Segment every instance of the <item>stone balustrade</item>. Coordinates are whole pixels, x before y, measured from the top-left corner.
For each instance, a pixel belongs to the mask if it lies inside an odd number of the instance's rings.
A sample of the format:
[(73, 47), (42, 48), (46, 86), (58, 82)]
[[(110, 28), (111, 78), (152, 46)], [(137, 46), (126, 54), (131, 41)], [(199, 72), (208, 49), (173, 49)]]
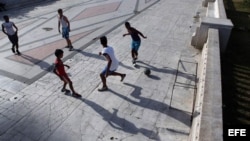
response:
[(196, 48), (200, 49), (202, 53), (201, 54), (199, 65), (199, 71), (198, 75), (199, 79), (198, 87), (197, 91), (193, 117), (192, 126), (189, 138), (189, 141), (223, 141), (223, 130), (222, 107), (222, 97), (221, 74), (220, 56), (226, 49), (227, 43), (230, 36), (233, 25), (231, 20), (227, 19), (225, 10), (223, 0), (204, 0), (203, 3), (204, 8), (206, 8), (206, 13), (204, 17), (199, 17), (200, 24), (192, 38), (191, 44)]
[(194, 112), (191, 131), (189, 137), (189, 141), (223, 141), (223, 132), (222, 109), (222, 98), (221, 77), (220, 56), (219, 29), (208, 29), (208, 39), (204, 46), (202, 50), (202, 54), (200, 59), (199, 76), (199, 81), (196, 100), (195, 103)]
[(195, 47), (195, 48), (202, 49), (202, 48), (207, 40), (208, 36), (208, 29), (211, 28), (218, 29), (219, 31), (220, 47), (220, 51), (223, 52), (226, 50), (227, 43), (229, 39), (233, 25), (231, 21), (232, 20), (227, 19), (223, 2), (223, 0), (206, 0), (204, 1), (203, 2), (203, 6), (207, 6), (206, 9), (206, 16), (204, 17), (199, 17), (200, 19), (200, 26), (198, 27), (197, 28), (195, 33), (192, 38), (191, 45)]

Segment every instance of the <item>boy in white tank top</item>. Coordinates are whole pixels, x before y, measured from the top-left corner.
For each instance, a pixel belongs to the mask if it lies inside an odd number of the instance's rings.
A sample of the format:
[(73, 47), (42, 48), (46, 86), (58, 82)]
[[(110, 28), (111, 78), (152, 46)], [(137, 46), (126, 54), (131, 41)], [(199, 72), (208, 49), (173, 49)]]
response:
[(101, 43), (103, 47), (102, 52), (99, 52), (99, 55), (103, 55), (107, 61), (107, 64), (103, 70), (100, 74), (100, 75), (102, 82), (103, 86), (97, 90), (100, 91), (104, 91), (108, 90), (108, 88), (106, 82), (106, 78), (110, 75), (115, 76), (119, 76), (121, 77), (121, 81), (123, 81), (126, 75), (127, 74), (121, 74), (123, 73), (116, 72), (116, 70), (118, 67), (119, 63), (115, 56), (114, 49), (107, 44), (107, 40), (106, 36), (104, 36), (100, 38), (100, 43)]
[(62, 9), (58, 9), (59, 18), (58, 21), (58, 29), (59, 33), (61, 33), (60, 28), (61, 24), (62, 26), (62, 37), (65, 38), (66, 42), (67, 40), (67, 46), (65, 47), (69, 47), (69, 50), (72, 51), (73, 49), (73, 47), (70, 39), (69, 38), (70, 27), (70, 23), (67, 17), (63, 15), (63, 11)]

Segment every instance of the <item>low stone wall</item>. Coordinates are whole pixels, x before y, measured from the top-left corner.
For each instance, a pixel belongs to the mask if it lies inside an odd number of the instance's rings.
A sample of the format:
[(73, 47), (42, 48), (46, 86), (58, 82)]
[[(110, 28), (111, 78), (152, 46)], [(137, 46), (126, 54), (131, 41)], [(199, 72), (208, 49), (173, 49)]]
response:
[(216, 29), (209, 29), (208, 34), (208, 39), (206, 43), (203, 48), (202, 53), (200, 60), (199, 75), (199, 81), (196, 101), (195, 104), (193, 119), (191, 131), (189, 138), (189, 141), (223, 141), (223, 132), (222, 109), (222, 99), (221, 76), (220, 54), (219, 37), (219, 31)]
[(222, 141), (223, 139), (223, 127), (222, 106), (222, 93), (221, 76), (220, 51), (219, 34), (218, 30), (213, 29), (209, 29), (209, 35), (207, 45), (207, 63), (205, 80), (204, 97), (202, 107), (202, 112), (200, 128), (200, 141)]
[(197, 93), (194, 110), (192, 125), (191, 131), (190, 132), (189, 141), (223, 141), (223, 128), (222, 105), (222, 97), (221, 74), (220, 55), (225, 51), (227, 44), (229, 38), (233, 27), (232, 21), (227, 18), (224, 5), (222, 0), (204, 0), (202, 5), (206, 8), (205, 12), (204, 17), (200, 17), (200, 26), (196, 28), (196, 32), (193, 36), (191, 43), (194, 47), (200, 49), (202, 53), (199, 64), (199, 71), (198, 75), (199, 79)]
[(200, 49), (202, 53), (199, 64), (199, 71), (198, 75), (199, 79), (197, 93), (194, 110), (192, 125), (189, 138), (189, 141), (223, 141), (223, 128), (222, 105), (222, 97), (221, 74), (220, 56), (226, 49), (227, 43), (230, 36), (233, 25), (231, 20), (227, 19), (225, 10), (223, 0), (204, 0), (203, 5), (206, 9), (206, 13), (204, 17), (200, 17), (200, 26), (196, 28), (196, 32), (193, 36), (191, 43), (194, 47)]
[(197, 29), (195, 33), (192, 38), (191, 45), (192, 45), (198, 49), (202, 49), (202, 48), (207, 40), (208, 34), (208, 29), (211, 28), (218, 29), (219, 31), (220, 47), (220, 51), (223, 52), (227, 49), (226, 48), (233, 26), (231, 20), (227, 19), (225, 10), (223, 0), (205, 0), (203, 3), (204, 6), (208, 6), (206, 8), (206, 16), (204, 17), (200, 17), (200, 25)]

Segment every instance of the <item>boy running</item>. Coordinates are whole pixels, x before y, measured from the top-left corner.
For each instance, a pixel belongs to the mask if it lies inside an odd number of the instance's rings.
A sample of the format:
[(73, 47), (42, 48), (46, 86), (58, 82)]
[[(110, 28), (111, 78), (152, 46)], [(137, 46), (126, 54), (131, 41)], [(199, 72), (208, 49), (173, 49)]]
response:
[(99, 52), (99, 55), (103, 55), (106, 59), (108, 62), (106, 66), (103, 70), (100, 75), (103, 85), (102, 88), (98, 89), (98, 91), (103, 91), (108, 90), (108, 88), (106, 84), (106, 78), (110, 75), (119, 76), (121, 77), (121, 81), (123, 81), (126, 75), (127, 74), (123, 74), (116, 72), (115, 72), (118, 67), (119, 63), (115, 56), (113, 48), (107, 45), (107, 38), (104, 36), (100, 38), (100, 43), (101, 43), (103, 47), (102, 52)]
[(72, 96), (76, 97), (80, 97), (82, 96), (74, 91), (76, 90), (74, 90), (72, 82), (65, 71), (64, 66), (68, 67), (66, 68), (71, 68), (67, 65), (63, 64), (62, 60), (61, 59), (63, 56), (63, 50), (59, 49), (56, 49), (55, 54), (56, 58), (57, 57), (55, 61), (55, 67), (53, 71), (64, 83), (63, 87), (61, 91), (62, 92), (67, 92), (68, 90), (66, 88), (67, 83), (69, 83), (69, 86), (72, 92)]
[[(6, 15), (4, 16), (3, 17), (5, 21), (2, 25), (2, 31), (7, 35), (9, 39), (12, 44), (12, 51), (13, 53), (17, 53), (19, 55), (21, 54), (18, 49), (19, 45), (18, 44), (18, 34), (17, 36), (18, 29), (14, 23), (10, 21), (9, 22), (9, 17)], [(14, 26), (15, 30), (13, 28)], [(16, 47), (16, 51), (15, 49)]]
[(61, 33), (60, 28), (61, 24), (62, 26), (62, 37), (65, 38), (66, 42), (67, 40), (67, 46), (69, 49), (70, 52), (71, 50), (72, 52), (73, 48), (70, 38), (69, 40), (70, 25), (70, 23), (67, 17), (63, 15), (63, 11), (62, 9), (58, 9), (59, 18), (58, 23), (58, 29), (59, 33)]
[(123, 34), (123, 38), (124, 37), (127, 35), (131, 35), (132, 41), (131, 46), (131, 50), (132, 62), (135, 66), (136, 61), (138, 57), (138, 52), (141, 42), (140, 36), (144, 38), (148, 38), (141, 33), (141, 32), (136, 29), (132, 27), (131, 26), (129, 22), (125, 22), (125, 26), (128, 32), (129, 33)]

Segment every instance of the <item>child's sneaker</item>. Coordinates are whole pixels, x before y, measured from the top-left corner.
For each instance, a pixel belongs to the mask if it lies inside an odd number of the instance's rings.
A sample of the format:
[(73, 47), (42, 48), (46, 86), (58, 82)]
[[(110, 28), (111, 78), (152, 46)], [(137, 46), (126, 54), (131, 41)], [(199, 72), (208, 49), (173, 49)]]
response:
[(15, 53), (15, 49), (13, 48), (12, 47), (12, 52)]
[(136, 60), (134, 58), (132, 61), (133, 65), (137, 64), (136, 63)]
[(126, 76), (126, 74), (123, 74), (121, 78), (121, 83), (123, 81)]
[(62, 88), (61, 91), (62, 92), (66, 92), (66, 93), (70, 92), (70, 90)]
[(108, 89), (108, 87), (101, 87), (103, 88), (99, 88), (98, 91), (102, 92), (103, 91), (107, 91)]
[(73, 46), (69, 46), (69, 51), (73, 51)]
[(21, 54), (17, 49), (17, 55), (21, 55)]

